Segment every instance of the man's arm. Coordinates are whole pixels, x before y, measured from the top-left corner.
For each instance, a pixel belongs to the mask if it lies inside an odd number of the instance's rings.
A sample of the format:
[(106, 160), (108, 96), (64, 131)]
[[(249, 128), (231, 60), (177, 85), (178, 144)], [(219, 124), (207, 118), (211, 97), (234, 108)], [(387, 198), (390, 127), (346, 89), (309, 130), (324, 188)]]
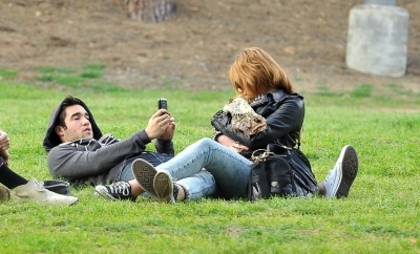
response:
[(160, 153), (164, 153), (169, 155), (174, 156), (174, 148), (172, 140), (167, 140), (157, 139), (155, 143), (155, 147), (157, 152)]
[(81, 151), (75, 146), (63, 144), (52, 149), (48, 155), (48, 166), (50, 173), (53, 178), (57, 178), (62, 177), (68, 180), (74, 180), (105, 173), (111, 170), (116, 165), (124, 160), (127, 156), (141, 153), (151, 141), (144, 130), (135, 134), (128, 139), (109, 146), (100, 147), (100, 148), (93, 151)]

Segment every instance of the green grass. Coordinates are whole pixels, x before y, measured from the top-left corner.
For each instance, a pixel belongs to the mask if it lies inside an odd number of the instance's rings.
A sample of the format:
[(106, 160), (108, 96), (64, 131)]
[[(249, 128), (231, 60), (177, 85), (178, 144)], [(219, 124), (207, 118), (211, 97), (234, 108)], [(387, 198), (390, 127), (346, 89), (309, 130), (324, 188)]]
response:
[[(29, 203), (0, 203), (0, 239), (1, 253), (364, 253), (420, 253), (420, 194), (419, 153), (420, 97), (413, 95), (400, 99), (396, 96), (384, 97), (373, 97), (369, 86), (362, 86), (349, 93), (334, 94), (324, 89), (322, 94), (305, 94), (306, 112), (301, 148), (309, 157), (318, 180), (322, 181), (334, 163), (343, 145), (351, 144), (358, 150), (360, 163), (359, 173), (348, 198), (343, 200), (315, 199), (273, 199), (254, 202), (205, 199), (197, 202), (168, 205), (140, 198), (135, 202), (111, 202), (93, 196), (93, 187), (73, 188), (71, 192), (81, 200), (73, 207), (45, 206)], [(233, 93), (212, 91), (195, 93), (172, 89), (168, 91), (123, 90), (106, 83), (95, 88), (69, 85), (56, 89), (39, 88), (33, 85), (0, 82), (1, 119), (0, 127), (8, 132), (12, 141), (11, 168), (27, 178), (50, 179), (46, 163), (46, 154), (42, 147), (42, 141), (50, 112), (68, 93), (80, 97), (89, 105), (104, 133), (109, 132), (123, 139), (145, 127), (149, 118), (156, 110), (158, 97), (167, 97), (169, 109), (176, 118), (177, 130), (174, 140), (177, 152), (202, 137), (209, 137), (214, 133), (210, 124), (210, 117), (226, 103)], [(73, 71), (54, 69), (46, 72), (53, 76), (80, 75)]]
[(91, 90), (97, 92), (99, 91), (104, 92), (122, 91), (127, 90), (114, 84), (103, 80), (103, 72), (106, 66), (96, 63), (84, 65), (82, 69), (78, 71), (68, 68), (47, 66), (38, 68), (39, 73), (38, 78), (39, 82), (61, 86), (69, 88), (74, 88), (78, 89), (82, 88), (86, 90)]
[(16, 70), (8, 69), (6, 69), (0, 68), (0, 80), (5, 80), (12, 79), (16, 77), (18, 73)]
[(374, 86), (370, 84), (360, 84), (351, 92), (351, 96), (356, 97), (369, 97), (372, 93), (374, 89)]
[(105, 68), (105, 66), (101, 64), (88, 64), (84, 66), (84, 69), (80, 75), (83, 78), (97, 78), (102, 77), (102, 73)]

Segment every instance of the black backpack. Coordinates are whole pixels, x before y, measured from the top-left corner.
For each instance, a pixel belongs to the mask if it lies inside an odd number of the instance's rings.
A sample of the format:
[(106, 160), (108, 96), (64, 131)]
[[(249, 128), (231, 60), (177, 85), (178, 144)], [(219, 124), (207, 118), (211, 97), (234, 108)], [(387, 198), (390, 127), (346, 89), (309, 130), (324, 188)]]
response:
[(318, 190), (317, 182), (311, 168), (311, 164), (304, 154), (299, 149), (271, 144), (265, 149), (256, 150), (252, 156), (254, 163), (251, 167), (248, 186), (248, 199), (252, 201), (263, 198), (264, 199), (274, 196), (287, 197), (312, 197)]

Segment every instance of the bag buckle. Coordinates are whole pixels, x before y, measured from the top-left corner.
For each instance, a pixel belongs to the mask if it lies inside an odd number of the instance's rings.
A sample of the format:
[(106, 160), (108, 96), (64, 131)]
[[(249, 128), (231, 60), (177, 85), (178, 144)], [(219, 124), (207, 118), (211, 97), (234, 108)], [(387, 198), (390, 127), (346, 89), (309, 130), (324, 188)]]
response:
[[(275, 154), (271, 152), (264, 149), (258, 149), (253, 152), (251, 157), (253, 161), (257, 162), (261, 162), (266, 161), (266, 160), (269, 156)], [(257, 154), (260, 153), (262, 154)]]

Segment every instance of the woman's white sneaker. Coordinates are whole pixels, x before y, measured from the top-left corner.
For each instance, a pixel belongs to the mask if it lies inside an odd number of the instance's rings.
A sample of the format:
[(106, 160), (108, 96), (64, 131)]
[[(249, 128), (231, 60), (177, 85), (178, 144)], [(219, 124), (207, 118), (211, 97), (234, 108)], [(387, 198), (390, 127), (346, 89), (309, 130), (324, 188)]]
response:
[(358, 158), (356, 150), (352, 146), (348, 145), (342, 148), (340, 155), (333, 169), (330, 171), (323, 184), (324, 184), (326, 191), (326, 197), (336, 197), (338, 198), (347, 197), (351, 187), (357, 175), (358, 169)]

